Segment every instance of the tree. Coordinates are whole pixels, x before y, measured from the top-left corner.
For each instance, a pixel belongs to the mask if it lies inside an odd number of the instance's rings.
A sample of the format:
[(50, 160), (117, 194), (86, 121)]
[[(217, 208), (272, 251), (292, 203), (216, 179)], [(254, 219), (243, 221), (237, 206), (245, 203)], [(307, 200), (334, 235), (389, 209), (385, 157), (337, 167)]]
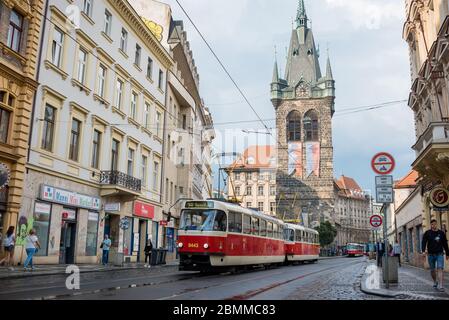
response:
[(329, 245), (333, 242), (337, 235), (337, 230), (334, 226), (330, 225), (332, 224), (328, 221), (325, 222), (320, 224), (320, 226), (315, 228), (319, 233), (320, 247), (325, 247)]

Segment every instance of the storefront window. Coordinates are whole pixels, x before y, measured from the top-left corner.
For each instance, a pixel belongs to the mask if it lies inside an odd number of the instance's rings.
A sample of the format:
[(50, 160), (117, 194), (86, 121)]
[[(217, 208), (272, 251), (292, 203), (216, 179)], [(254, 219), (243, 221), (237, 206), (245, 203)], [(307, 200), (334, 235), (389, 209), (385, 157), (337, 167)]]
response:
[(86, 250), (86, 256), (96, 256), (97, 254), (97, 243), (98, 227), (98, 223), (99, 217), (98, 213), (93, 212), (89, 212), (88, 215), (87, 233)]
[(41, 247), (36, 255), (39, 256), (46, 256), (48, 253), (48, 244), (50, 221), (51, 205), (46, 203), (36, 202), (33, 216), (34, 218), (33, 227), (36, 231), (37, 236)]
[(133, 223), (133, 219), (128, 217), (128, 219), (130, 223), (130, 227), (126, 230), (124, 230), (124, 249), (123, 251), (125, 256), (130, 255), (132, 250), (131, 243), (132, 229), (131, 227)]

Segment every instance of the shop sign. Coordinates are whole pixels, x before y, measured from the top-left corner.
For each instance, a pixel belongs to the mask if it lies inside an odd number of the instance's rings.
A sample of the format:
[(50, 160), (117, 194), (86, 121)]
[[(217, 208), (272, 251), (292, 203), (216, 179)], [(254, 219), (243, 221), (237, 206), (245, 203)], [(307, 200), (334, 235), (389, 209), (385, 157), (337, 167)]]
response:
[(432, 203), (435, 207), (441, 208), (446, 207), (449, 205), (449, 191), (443, 188), (435, 188), (431, 193), (430, 195), (430, 199)]
[(164, 220), (163, 220), (159, 222), (160, 226), (162, 226), (166, 227), (168, 224), (168, 222)]
[(119, 203), (108, 203), (104, 205), (104, 210), (108, 212), (119, 212), (121, 209), (121, 204)]
[(90, 221), (97, 221), (99, 220), (99, 216), (98, 213), (93, 212), (89, 212), (88, 219)]
[(36, 202), (35, 205), (35, 212), (38, 213), (46, 214), (50, 214), (51, 209), (51, 205), (49, 204), (38, 202)]
[(139, 235), (139, 233), (134, 233), (133, 247), (133, 251), (136, 252), (140, 251), (139, 250), (140, 233)]
[(74, 210), (68, 209), (64, 209), (62, 212), (62, 218), (65, 220), (76, 220), (76, 211)]
[(142, 203), (143, 202), (136, 201), (134, 205), (134, 215), (140, 217), (141, 217), (149, 219), (153, 219), (155, 214), (155, 210), (154, 206)]
[(73, 192), (49, 186), (42, 184), (41, 187), (41, 192), (40, 199), (60, 204), (88, 209), (96, 210), (100, 210), (101, 204), (100, 198), (94, 197)]

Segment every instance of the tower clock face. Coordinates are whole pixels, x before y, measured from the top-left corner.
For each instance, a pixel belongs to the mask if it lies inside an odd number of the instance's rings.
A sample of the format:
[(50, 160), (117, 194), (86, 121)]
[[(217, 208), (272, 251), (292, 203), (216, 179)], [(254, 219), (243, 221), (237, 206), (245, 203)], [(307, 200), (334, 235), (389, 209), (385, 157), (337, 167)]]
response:
[(298, 86), (296, 89), (296, 96), (299, 97), (303, 98), (304, 97), (308, 97), (309, 95), (309, 86), (306, 82), (302, 81)]

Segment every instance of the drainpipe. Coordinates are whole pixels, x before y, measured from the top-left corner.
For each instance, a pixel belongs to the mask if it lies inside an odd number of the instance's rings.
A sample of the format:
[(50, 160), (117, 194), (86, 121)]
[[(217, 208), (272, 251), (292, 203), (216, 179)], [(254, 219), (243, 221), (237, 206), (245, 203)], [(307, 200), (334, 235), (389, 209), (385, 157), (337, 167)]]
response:
[[(49, 2), (49, 0), (47, 0), (45, 6), (43, 17), (42, 32), (40, 32), (41, 36), (40, 43), (38, 58), (37, 68), (36, 73), (36, 81), (38, 81), (40, 76), (40, 68), (42, 59), (43, 45), (46, 26), (47, 20), (47, 14)], [(29, 162), (31, 149), (31, 144), (34, 125), (34, 118), (36, 110), (37, 89), (36, 91), (33, 98), (32, 112), (31, 115), (30, 128), (28, 144), (27, 159), (27, 163)], [(28, 169), (26, 169), (26, 173), (28, 173)], [(38, 87), (39, 89), (39, 84)]]

